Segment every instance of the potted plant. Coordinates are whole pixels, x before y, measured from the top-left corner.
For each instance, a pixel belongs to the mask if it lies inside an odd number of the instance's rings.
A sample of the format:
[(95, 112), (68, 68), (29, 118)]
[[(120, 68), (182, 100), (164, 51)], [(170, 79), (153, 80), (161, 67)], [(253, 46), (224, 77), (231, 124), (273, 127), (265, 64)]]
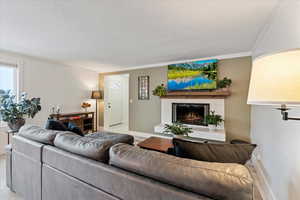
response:
[(179, 137), (184, 136), (188, 136), (188, 134), (192, 132), (192, 128), (187, 127), (187, 126), (177, 122), (176, 122), (172, 124), (165, 124), (164, 131), (164, 133), (170, 133), (174, 135), (172, 136)]
[(206, 123), (207, 123), (210, 130), (215, 130), (219, 124), (220, 125), (224, 120), (222, 118), (222, 116), (220, 115), (215, 114), (215, 111), (211, 111), (210, 114), (207, 115), (205, 119)]
[(165, 84), (162, 84), (158, 86), (152, 91), (152, 94), (155, 96), (160, 96), (158, 97), (165, 96), (167, 94), (167, 90), (165, 86), (163, 85)]
[(41, 98), (34, 98), (28, 99), (27, 94), (22, 92), (20, 100), (18, 102), (16, 96), (11, 93), (10, 91), (6, 91), (0, 90), (0, 119), (5, 122), (7, 122), (7, 124), (12, 131), (18, 131), (25, 123), (25, 119), (26, 115), (29, 118), (34, 118), (37, 113), (41, 110), (40, 99)]
[(226, 77), (222, 78), (224, 79), (218, 81), (217, 83), (217, 87), (223, 90), (228, 90), (228, 89), (232, 83), (232, 80)]

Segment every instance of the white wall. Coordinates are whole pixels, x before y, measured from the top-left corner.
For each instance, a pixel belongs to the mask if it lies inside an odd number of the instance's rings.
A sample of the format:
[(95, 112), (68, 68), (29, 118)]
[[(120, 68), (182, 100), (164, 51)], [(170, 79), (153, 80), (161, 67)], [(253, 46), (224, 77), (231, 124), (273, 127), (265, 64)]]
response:
[[(300, 199), (300, 192), (299, 188), (300, 182), (300, 121), (285, 121), (281, 120), (280, 112), (270, 107), (262, 106), (252, 106), (251, 123), (251, 135), (253, 142), (259, 144), (259, 152), (261, 155), (261, 164), (269, 185), (274, 195), (274, 199), (281, 200), (296, 200)], [(255, 57), (258, 55), (268, 53), (275, 51), (280, 51), (293, 48), (300, 48), (300, 0), (281, 0), (279, 4), (267, 26), (260, 36), (255, 47), (253, 52)], [(291, 116), (300, 117), (300, 108), (293, 108), (290, 114)], [(288, 66), (283, 66), (283, 70), (288, 68)]]
[[(20, 65), (22, 69), (21, 72), (21, 91), (25, 91), (32, 97), (40, 97), (41, 99), (42, 111), (38, 113), (34, 119), (27, 120), (27, 123), (31, 123), (43, 126), (45, 123), (50, 113), (51, 106), (56, 105), (60, 105), (62, 109), (62, 112), (71, 112), (82, 111), (80, 106), (83, 101), (89, 101), (93, 106), (90, 110), (94, 110), (95, 101), (89, 99), (92, 90), (97, 89), (98, 85), (98, 73), (84, 69), (72, 67), (64, 66), (60, 64), (53, 63), (29, 57), (3, 52), (0, 51), (0, 61), (5, 62), (16, 63)], [(0, 133), (0, 154), (3, 153), (3, 142), (5, 145), (6, 139), (6, 135)]]

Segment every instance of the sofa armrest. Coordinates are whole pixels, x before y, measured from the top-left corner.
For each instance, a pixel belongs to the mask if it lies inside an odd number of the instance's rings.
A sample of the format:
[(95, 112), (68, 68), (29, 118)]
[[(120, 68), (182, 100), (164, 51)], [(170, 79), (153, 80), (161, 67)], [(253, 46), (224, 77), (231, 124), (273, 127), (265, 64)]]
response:
[(6, 184), (8, 188), (10, 188), (11, 192), (13, 190), (12, 187), (12, 146), (10, 144), (5, 146), (6, 158)]

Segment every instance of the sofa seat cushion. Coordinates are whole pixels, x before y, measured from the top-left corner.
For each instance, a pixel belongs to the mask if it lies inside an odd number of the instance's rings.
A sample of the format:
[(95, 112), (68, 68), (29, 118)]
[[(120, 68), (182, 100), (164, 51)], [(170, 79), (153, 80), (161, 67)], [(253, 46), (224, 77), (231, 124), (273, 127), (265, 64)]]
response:
[(240, 144), (218, 143), (207, 143), (190, 141), (178, 138), (174, 138), (173, 141), (175, 151), (175, 155), (180, 157), (193, 159), (203, 161), (211, 162), (232, 163), (245, 164), (251, 157), (252, 153), (256, 146), (255, 144)]
[(163, 182), (198, 194), (207, 196), (213, 199), (226, 200), (252, 200), (253, 196), (253, 180), (248, 170), (245, 166), (238, 164), (230, 164), (205, 162), (188, 159), (180, 158), (158, 152), (150, 151), (124, 144), (117, 144), (110, 148), (110, 159), (109, 163), (114, 166)]
[(109, 133), (98, 133), (90, 134), (84, 137), (75, 134), (70, 132), (65, 132), (57, 135), (54, 141), (54, 145), (59, 148), (91, 159), (103, 162), (108, 162), (109, 148), (115, 144), (119, 143), (123, 143), (132, 144), (133, 142), (133, 137), (128, 135), (123, 134)]
[(42, 128), (38, 126), (32, 125), (25, 125), (19, 130), (18, 135), (28, 139), (36, 141), (44, 144), (48, 144), (52, 145), (54, 144), (54, 140), (57, 134), (62, 133), (62, 131), (53, 130), (49, 130)]

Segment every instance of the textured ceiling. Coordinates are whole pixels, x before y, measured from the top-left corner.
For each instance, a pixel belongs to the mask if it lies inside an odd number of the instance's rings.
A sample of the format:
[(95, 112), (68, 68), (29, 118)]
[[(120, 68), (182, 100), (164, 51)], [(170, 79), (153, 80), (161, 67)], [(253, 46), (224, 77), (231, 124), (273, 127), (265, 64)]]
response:
[(127, 68), (188, 59), (193, 59), (212, 56), (250, 51), (258, 35), (278, 0), (153, 0), (26, 0), (0, 0), (0, 49), (51, 60), (73, 66), (89, 68), (100, 72), (120, 70)]

